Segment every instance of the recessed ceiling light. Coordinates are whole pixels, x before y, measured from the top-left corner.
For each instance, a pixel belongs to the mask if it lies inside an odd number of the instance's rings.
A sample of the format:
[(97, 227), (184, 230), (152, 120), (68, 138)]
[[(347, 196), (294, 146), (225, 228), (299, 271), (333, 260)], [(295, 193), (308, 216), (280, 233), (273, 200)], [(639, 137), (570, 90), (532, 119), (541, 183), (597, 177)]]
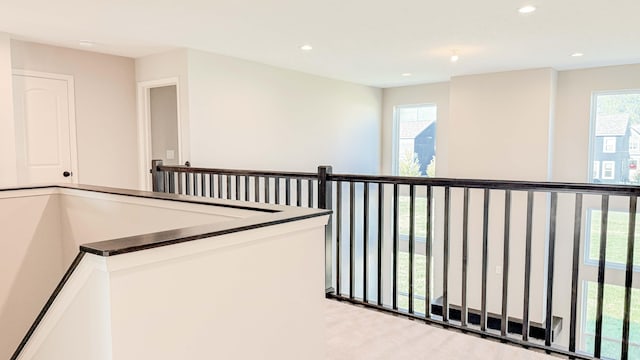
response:
[(408, 77), (412, 75), (412, 73), (402, 73), (401, 76), (406, 77)]
[(85, 47), (92, 47), (96, 44), (94, 42), (86, 40), (81, 40), (80, 42), (79, 40), (79, 45)]
[(453, 63), (457, 62), (459, 59), (459, 55), (455, 54), (454, 54), (450, 57), (450, 61)]
[(532, 5), (527, 5), (518, 9), (518, 12), (522, 14), (527, 14), (532, 13), (536, 11), (536, 7)]
[(305, 51), (309, 51), (313, 49), (312, 45), (306, 44), (300, 47), (301, 50)]
[(578, 52), (571, 54), (572, 57), (581, 57), (585, 54)]

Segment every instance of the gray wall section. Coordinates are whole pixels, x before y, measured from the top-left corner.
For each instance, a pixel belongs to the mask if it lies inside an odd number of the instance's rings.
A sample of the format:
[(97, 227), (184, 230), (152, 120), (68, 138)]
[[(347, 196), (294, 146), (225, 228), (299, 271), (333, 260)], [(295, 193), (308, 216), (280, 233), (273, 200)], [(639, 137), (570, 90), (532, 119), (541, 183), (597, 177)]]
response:
[[(178, 164), (178, 156), (179, 150), (177, 116), (177, 94), (175, 85), (159, 87), (150, 89), (150, 106), (151, 124), (152, 146), (152, 155), (153, 159), (162, 159), (165, 164), (174, 165)], [(173, 159), (169, 159), (166, 154), (173, 150)]]

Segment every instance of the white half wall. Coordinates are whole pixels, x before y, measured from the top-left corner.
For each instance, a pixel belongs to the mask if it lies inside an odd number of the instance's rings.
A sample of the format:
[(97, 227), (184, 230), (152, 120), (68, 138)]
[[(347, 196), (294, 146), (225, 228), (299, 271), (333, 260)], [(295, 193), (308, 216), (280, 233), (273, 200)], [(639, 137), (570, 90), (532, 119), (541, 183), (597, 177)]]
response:
[(224, 56), (193, 50), (188, 50), (191, 147), (191, 160), (194, 165), (207, 167), (315, 171), (318, 165), (333, 165), (335, 172), (377, 173), (379, 169), (380, 147), (380, 124), (382, 93), (380, 89), (315, 76)]
[(11, 40), (12, 67), (16, 69), (71, 75), (74, 77), (78, 151), (79, 183), (86, 184), (130, 188), (136, 188), (138, 184), (137, 166), (138, 162), (135, 91), (135, 74), (134, 59), (20, 41)]

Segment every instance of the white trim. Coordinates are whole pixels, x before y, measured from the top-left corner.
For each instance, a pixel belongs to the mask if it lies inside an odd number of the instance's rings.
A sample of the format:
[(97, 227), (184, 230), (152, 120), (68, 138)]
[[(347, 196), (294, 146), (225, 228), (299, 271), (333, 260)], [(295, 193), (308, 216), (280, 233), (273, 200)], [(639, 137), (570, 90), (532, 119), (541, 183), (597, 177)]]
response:
[[(616, 153), (617, 145), (617, 140), (615, 136), (605, 136), (607, 137), (603, 137), (603, 148), (602, 152), (605, 153)], [(609, 148), (611, 147), (612, 149)]]
[(59, 74), (27, 70), (17, 69), (13, 69), (11, 74), (16, 76), (33, 77), (66, 81), (67, 85), (69, 126), (69, 141), (70, 151), (71, 171), (72, 173), (71, 180), (73, 184), (80, 184), (78, 166), (77, 132), (75, 105), (75, 88), (73, 75)]
[(182, 142), (183, 123), (181, 118), (179, 77), (172, 77), (170, 78), (139, 82), (137, 84), (138, 141), (139, 165), (138, 163), (139, 173), (139, 188), (142, 190), (151, 190), (151, 175), (149, 171), (151, 162), (151, 134), (150, 111), (149, 90), (153, 88), (176, 85), (177, 118), (178, 138), (177, 160), (180, 165), (183, 161), (183, 140)]
[[(601, 164), (601, 179), (606, 180), (610, 180), (615, 179), (615, 168), (616, 162), (614, 161), (602, 161)], [(605, 176), (606, 172), (608, 171), (607, 167), (610, 167), (611, 172), (611, 176)]]

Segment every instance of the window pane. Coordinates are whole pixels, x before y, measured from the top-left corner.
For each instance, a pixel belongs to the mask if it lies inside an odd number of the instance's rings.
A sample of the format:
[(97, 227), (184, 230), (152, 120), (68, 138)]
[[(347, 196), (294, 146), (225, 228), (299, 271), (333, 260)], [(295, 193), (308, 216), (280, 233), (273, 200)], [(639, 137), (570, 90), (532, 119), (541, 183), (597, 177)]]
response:
[[(593, 167), (590, 176), (590, 182), (617, 184), (639, 183), (640, 176), (633, 164), (640, 159), (640, 90), (631, 91), (612, 94), (598, 94), (594, 95), (595, 109), (595, 114), (592, 114), (593, 132), (591, 139), (592, 152), (590, 156), (590, 163)], [(600, 162), (600, 172), (596, 172), (595, 162)]]
[[(602, 355), (602, 357), (620, 359), (623, 318), (625, 288), (620, 286), (605, 284), (604, 290), (603, 307)], [(597, 303), (597, 282), (585, 282), (584, 312), (583, 327), (584, 343), (583, 350), (590, 354), (594, 352), (596, 311)], [(640, 344), (640, 289), (632, 289), (630, 323), (630, 332), (629, 339), (630, 343), (629, 352), (629, 358), (639, 358), (640, 354), (639, 348)]]
[(394, 173), (403, 176), (435, 176), (435, 139), (437, 106), (430, 104), (423, 104), (421, 105), (399, 106), (395, 108), (395, 120), (397, 132), (395, 143), (394, 155), (395, 165)]
[[(627, 248), (628, 228), (629, 224), (628, 219), (628, 212), (609, 211), (608, 215), (607, 230), (607, 240), (606, 261), (612, 265), (617, 265), (622, 266), (626, 265)], [(594, 263), (598, 261), (599, 257), (601, 218), (601, 210), (590, 210), (589, 212), (588, 245), (588, 261)], [(634, 265), (640, 266), (640, 251), (635, 251), (634, 252)], [(640, 235), (640, 219), (636, 216), (636, 224), (635, 233)], [(636, 236), (636, 250), (640, 247), (640, 236)]]

